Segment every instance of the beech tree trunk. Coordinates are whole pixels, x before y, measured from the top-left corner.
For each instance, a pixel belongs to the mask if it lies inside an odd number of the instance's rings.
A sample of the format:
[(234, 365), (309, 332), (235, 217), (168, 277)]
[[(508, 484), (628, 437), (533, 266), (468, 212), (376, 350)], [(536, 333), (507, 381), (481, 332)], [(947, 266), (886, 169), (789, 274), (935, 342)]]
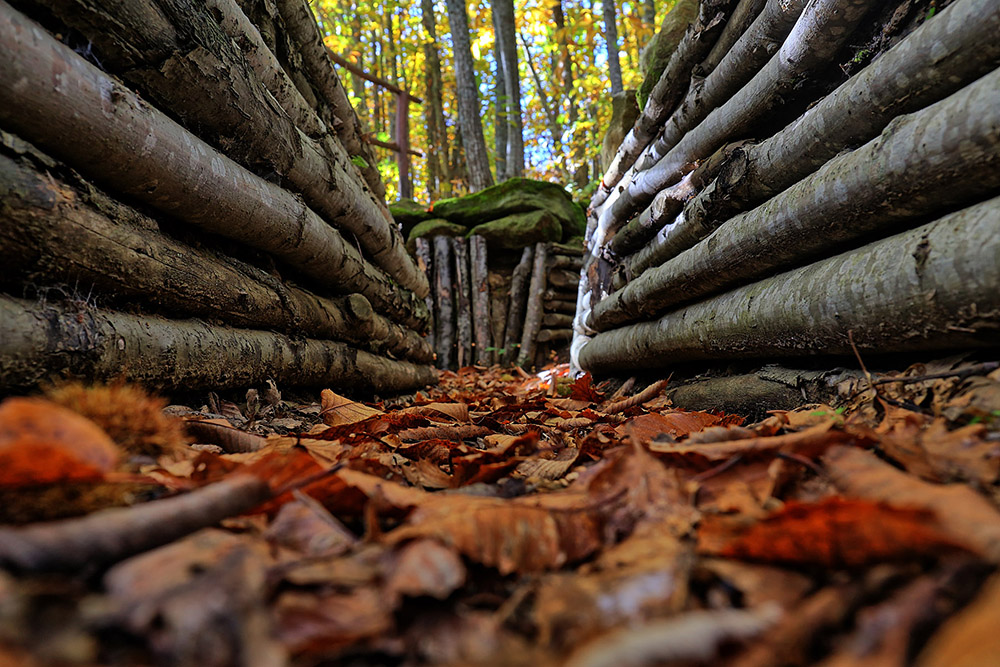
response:
[(370, 303), (360, 294), (338, 299), (327, 299), (286, 284), (260, 269), (204, 248), (187, 246), (159, 232), (156, 222), (107, 196), (86, 182), (70, 182), (52, 174), (58, 169), (72, 179), (72, 172), (23, 146), (5, 134), (3, 143), (26, 154), (18, 161), (0, 153), (0, 258), (10, 273), (79, 285), (85, 292), (90, 284), (107, 294), (146, 301), (174, 315), (213, 318), (234, 326), (277, 330), (288, 334), (347, 341), (378, 352), (388, 351), (397, 356), (427, 363), (433, 359), (433, 349), (416, 332), (391, 322), (373, 312)]
[(376, 356), (336, 342), (294, 338), (270, 332), (214, 326), (198, 320), (169, 320), (152, 316), (140, 316), (74, 306), (39, 305), (0, 295), (0, 375), (5, 389), (25, 388), (49, 379), (53, 373), (67, 373), (92, 379), (123, 379), (171, 389), (234, 388), (260, 384), (270, 378), (281, 386), (318, 386), (397, 393), (437, 382), (433, 368)]
[(454, 333), (454, 302), (452, 292), (453, 278), (451, 245), (448, 237), (436, 235), (433, 239), (434, 247), (434, 280), (436, 300), (436, 333), (435, 338), (438, 368), (445, 369), (452, 369), (454, 357), (453, 353), (455, 340)]
[(465, 0), (447, 0), (447, 4), (453, 48), (456, 83), (456, 89), (459, 124), (467, 165), (470, 191), (475, 192), (493, 185), (482, 127), (478, 93), (476, 86), (469, 33), (467, 12)]
[(604, 25), (604, 35), (606, 44), (609, 79), (611, 84), (611, 94), (614, 95), (623, 92), (623, 85), (619, 54), (619, 44), (617, 26), (616, 12), (613, 0), (602, 0), (602, 10)]
[(456, 309), (457, 339), (457, 360), (458, 368), (473, 365), (473, 334), (472, 309), (470, 295), (471, 283), (469, 265), (469, 247), (467, 239), (460, 237), (450, 239), (455, 262), (454, 289)]
[[(496, 21), (496, 38), (499, 44), (503, 67), (507, 130), (506, 163), (503, 179), (522, 177), (524, 170), (524, 148), (519, 69), (517, 53), (515, 16), (513, 0), (491, 0), (491, 5)], [(498, 172), (498, 180), (502, 179)]]
[(481, 236), (476, 235), (469, 238), (470, 272), (470, 283), (472, 299), (473, 325), (476, 363), (480, 365), (489, 365), (491, 360), (490, 309), (490, 297), (487, 264), (487, 248), (485, 239)]
[(427, 126), (428, 144), (426, 148), (428, 167), (434, 178), (428, 180), (428, 194), (432, 201), (442, 196), (451, 196), (450, 172), (448, 165), (448, 149), (447, 132), (443, 108), (443, 88), (436, 23), (433, 0), (421, 0), (421, 22), (430, 39), (424, 44), (426, 99), (424, 107)]
[[(91, 178), (187, 223), (271, 253), (332, 290), (363, 293), (379, 311), (411, 327), (421, 329), (427, 316), (423, 302), (410, 292), (397, 287), (389, 277), (363, 259), (357, 250), (292, 194), (257, 176), (220, 154), (50, 36), (38, 26), (6, 5), (0, 5), (0, 43), (20, 57), (0, 59), (0, 87), (9, 93), (8, 103), (0, 106), (0, 122), (69, 163)], [(60, 71), (66, 86), (18, 85), (19, 81), (43, 81), (55, 70)], [(20, 109), (32, 109), (35, 113), (25, 114)]]
[(578, 357), (583, 368), (592, 372), (617, 374), (669, 363), (739, 357), (776, 357), (798, 355), (851, 355), (850, 333), (861, 354), (956, 349), (995, 345), (1000, 332), (1000, 261), (1000, 198), (996, 198), (933, 222), (860, 248), (735, 290), (665, 315), (657, 321), (640, 323), (597, 335), (584, 346)]
[(542, 301), (541, 297), (546, 281), (546, 274), (547, 246), (543, 243), (537, 243), (534, 251), (533, 266), (528, 293), (526, 310), (522, 334), (520, 351), (517, 360), (517, 365), (524, 367), (534, 362), (535, 357), (535, 346), (538, 333), (540, 329), (542, 313), (541, 305)]
[(529, 292), (535, 251), (534, 246), (528, 246), (523, 249), (521, 258), (512, 274), (510, 297), (504, 343), (504, 363), (515, 364), (524, 327), (526, 303)]
[(491, 12), (494, 31), (494, 56), (495, 74), (494, 89), (495, 93), (494, 136), (494, 151), (495, 177), (497, 182), (504, 181), (507, 168), (508, 138), (509, 128), (507, 118), (508, 112), (506, 80), (500, 35), (499, 16), (495, 9)]
[(589, 323), (595, 330), (604, 330), (628, 321), (643, 318), (670, 306), (708, 295), (820, 255), (823, 251), (876, 234), (883, 234), (922, 215), (965, 204), (1000, 189), (1000, 105), (996, 104), (1000, 81), (1000, 70), (996, 70), (947, 98), (919, 112), (896, 118), (877, 138), (857, 150), (829, 161), (817, 172), (757, 208), (728, 221), (704, 241), (636, 279), (594, 307)]

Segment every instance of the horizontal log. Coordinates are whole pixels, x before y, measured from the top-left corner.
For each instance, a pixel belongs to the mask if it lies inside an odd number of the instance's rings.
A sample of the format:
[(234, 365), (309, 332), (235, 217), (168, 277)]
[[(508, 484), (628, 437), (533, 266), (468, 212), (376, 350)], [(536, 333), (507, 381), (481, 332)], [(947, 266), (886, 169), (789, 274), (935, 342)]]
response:
[(577, 296), (575, 288), (578, 285), (574, 285), (574, 290), (559, 288), (549, 288), (543, 291), (542, 296), (543, 300), (566, 300), (575, 302)]
[(567, 328), (572, 327), (573, 316), (569, 314), (550, 312), (543, 313), (542, 322), (542, 326), (550, 329)]
[(3, 144), (13, 144), (24, 154), (18, 161), (0, 153), (0, 229), (0, 257), (10, 276), (38, 276), (40, 281), (73, 284), (86, 293), (92, 285), (102, 293), (144, 301), (181, 317), (209, 317), (235, 326), (277, 330), (289, 334), (350, 342), (372, 350), (424, 362), (433, 360), (433, 349), (416, 333), (377, 315), (361, 294), (331, 300), (286, 284), (261, 269), (201, 247), (188, 246), (160, 232), (155, 221), (128, 206), (118, 203), (85, 181), (75, 179), (70, 171), (5, 135)]
[(569, 341), (573, 335), (573, 330), (568, 328), (566, 329), (544, 329), (540, 330), (536, 340), (543, 343), (548, 343), (565, 341)]
[(856, 150), (833, 159), (814, 174), (755, 209), (730, 220), (702, 242), (643, 275), (595, 305), (588, 324), (596, 330), (604, 330), (631, 320), (643, 319), (666, 308), (747, 282), (870, 236), (890, 233), (918, 216), (943, 212), (991, 194), (1000, 188), (1000, 105), (996, 104), (1000, 73), (998, 69), (949, 97), (918, 112), (895, 119), (882, 135)]
[[(421, 328), (427, 320), (426, 305), (413, 293), (399, 288), (389, 276), (363, 259), (358, 251), (293, 194), (257, 176), (221, 154), (52, 37), (45, 30), (4, 4), (0, 4), (0, 44), (19, 57), (0, 59), (0, 88), (6, 91), (7, 103), (0, 106), (0, 122), (106, 187), (131, 196), (183, 222), (268, 252), (334, 291), (361, 293), (381, 312), (413, 328)], [(40, 85), (57, 70), (64, 85)]]
[(578, 354), (582, 368), (598, 374), (613, 374), (688, 361), (811, 355), (851, 355), (851, 338), (863, 354), (995, 346), (1000, 338), (1000, 225), (1000, 198), (995, 198), (917, 228), (843, 254), (745, 286), (663, 316), (659, 320), (627, 326), (594, 336)]
[(387, 359), (336, 342), (294, 338), (270, 332), (210, 325), (198, 320), (175, 320), (93, 309), (75, 304), (39, 304), (0, 295), (0, 381), (5, 389), (31, 387), (62, 373), (94, 380), (124, 379), (157, 387), (188, 390), (241, 388), (261, 384), (270, 378), (280, 386), (322, 386), (359, 391), (398, 393), (436, 383), (436, 372), (428, 366)]
[(550, 268), (561, 268), (578, 271), (582, 268), (583, 262), (582, 256), (575, 256), (554, 254), (550, 256), (548, 264)]
[(543, 307), (544, 311), (549, 312), (574, 313), (576, 308), (576, 304), (575, 301), (568, 299), (543, 299)]
[(550, 255), (583, 256), (584, 252), (582, 245), (573, 245), (554, 242), (548, 244), (548, 251)]
[(748, 28), (764, 8), (765, 0), (740, 0), (708, 55), (697, 67), (698, 73), (704, 77), (712, 73), (722, 59), (730, 52), (734, 45), (746, 32)]
[(547, 280), (547, 285), (561, 290), (568, 291), (577, 286), (579, 279), (579, 273), (564, 269), (552, 269), (548, 271)]

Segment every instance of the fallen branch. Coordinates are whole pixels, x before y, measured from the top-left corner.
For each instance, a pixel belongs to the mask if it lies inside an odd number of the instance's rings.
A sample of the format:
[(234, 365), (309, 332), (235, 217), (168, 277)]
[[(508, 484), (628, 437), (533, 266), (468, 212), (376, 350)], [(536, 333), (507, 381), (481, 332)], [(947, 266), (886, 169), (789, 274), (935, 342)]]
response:
[(609, 404), (605, 407), (599, 408), (599, 411), (609, 415), (625, 411), (632, 407), (642, 404), (651, 400), (659, 395), (669, 385), (670, 377), (665, 380), (654, 382), (638, 393), (632, 396)]

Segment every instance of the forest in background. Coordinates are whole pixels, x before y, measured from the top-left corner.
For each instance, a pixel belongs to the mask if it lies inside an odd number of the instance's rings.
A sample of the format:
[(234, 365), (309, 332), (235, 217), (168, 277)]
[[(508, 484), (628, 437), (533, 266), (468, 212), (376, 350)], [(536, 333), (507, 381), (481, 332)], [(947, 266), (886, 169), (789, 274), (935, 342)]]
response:
[[(515, 150), (503, 134), (517, 132), (516, 110), (519, 106), (523, 130), (524, 176), (564, 183), (576, 192), (588, 193), (599, 177), (598, 151), (611, 115), (613, 88), (635, 89), (641, 81), (640, 52), (676, 0), (647, 0), (604, 3), (587, 0), (477, 0), (465, 4), (474, 81), (486, 153), (485, 163), (494, 182), (518, 174)], [(424, 101), (409, 107), (411, 147), (423, 155), (414, 157), (411, 173), (414, 199), (425, 202), (478, 189), (466, 170), (468, 148), (460, 137), (457, 93), (459, 80), (449, 9), (445, 2), (316, 0), (312, 5), (330, 50), (371, 75), (386, 80)], [(394, 143), (397, 95), (341, 68), (351, 100), (375, 141)], [(393, 151), (373, 145), (390, 202), (399, 197), (398, 167)], [(512, 19), (518, 95), (508, 96), (502, 75), (504, 34), (509, 34)], [(613, 74), (607, 43), (617, 44), (620, 75)], [(452, 0), (459, 9), (464, 2)], [(504, 11), (513, 4), (512, 15)]]

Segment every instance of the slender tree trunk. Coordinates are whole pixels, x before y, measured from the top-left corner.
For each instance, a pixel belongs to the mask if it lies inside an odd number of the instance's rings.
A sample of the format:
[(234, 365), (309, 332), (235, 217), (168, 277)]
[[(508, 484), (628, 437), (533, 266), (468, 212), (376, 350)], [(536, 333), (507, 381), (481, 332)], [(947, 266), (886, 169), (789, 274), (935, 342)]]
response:
[(602, 4), (604, 27), (604, 35), (607, 49), (608, 69), (612, 95), (623, 92), (622, 75), (619, 56), (619, 48), (616, 11), (613, 0), (602, 0)]
[(996, 92), (1000, 87), (1000, 70), (995, 70), (953, 95), (921, 111), (896, 118), (881, 135), (855, 151), (834, 158), (815, 173), (755, 209), (727, 221), (706, 241), (698, 244), (633, 281), (595, 306), (589, 322), (592, 329), (601, 330), (652, 314), (683, 301), (699, 298), (805, 261), (829, 249), (888, 231), (919, 216), (969, 202), (1000, 189), (1000, 105), (996, 105)]
[(656, 0), (645, 0), (643, 4), (643, 21), (654, 33), (656, 29)]
[(458, 106), (459, 123), (468, 171), (470, 191), (479, 191), (494, 184), (490, 170), (489, 161), (482, 128), (478, 92), (473, 64), (465, 0), (447, 0), (447, 4), (453, 45)]
[(678, 362), (740, 357), (782, 357), (794, 355), (851, 355), (851, 339), (863, 353), (959, 349), (995, 345), (1000, 332), (1000, 261), (1000, 198), (995, 198), (937, 221), (860, 248), (735, 290), (668, 314), (659, 319), (598, 334), (584, 346), (578, 357), (583, 368), (592, 372), (614, 374)]
[(441, 196), (451, 196), (451, 171), (449, 167), (449, 145), (443, 107), (443, 88), (436, 22), (433, 0), (421, 0), (421, 21), (430, 41), (424, 44), (425, 60), (426, 101), (424, 106), (427, 120), (428, 140), (427, 152), (429, 165), (434, 169), (434, 184), (428, 183), (429, 195), (432, 201)]
[(0, 295), (0, 377), (5, 388), (33, 387), (57, 373), (107, 380), (118, 378), (171, 389), (234, 388), (260, 384), (270, 378), (282, 386), (325, 386), (392, 393), (418, 388), (436, 382), (433, 368), (383, 358), (336, 342), (294, 338), (270, 332), (216, 326), (197, 320), (172, 320), (71, 306), (41, 305)]
[(454, 287), (456, 310), (456, 321), (458, 334), (456, 347), (458, 369), (473, 364), (472, 346), (473, 338), (472, 310), (470, 296), (470, 280), (468, 240), (462, 237), (450, 239), (455, 262)]
[(491, 4), (495, 19), (496, 37), (500, 47), (505, 83), (507, 118), (507, 142), (505, 179), (524, 176), (524, 148), (520, 82), (516, 40), (516, 30), (513, 0), (492, 0)]
[(762, 10), (768, 0), (739, 0), (717, 41), (710, 52), (699, 66), (699, 75), (708, 76), (728, 53), (733, 46), (741, 37)]
[(453, 280), (451, 244), (446, 236), (437, 236), (433, 238), (434, 248), (434, 290), (436, 298), (436, 333), (435, 337), (438, 368), (449, 369), (453, 367), (454, 337), (454, 303), (452, 290)]
[(531, 277), (534, 255), (534, 246), (529, 246), (524, 248), (519, 262), (512, 273), (511, 287), (504, 346), (504, 365), (515, 365), (523, 330), (525, 309)]
[(499, 15), (494, 8), (492, 15), (494, 30), (495, 95), (495, 120), (494, 124), (495, 146), (495, 175), (498, 182), (503, 181), (507, 172), (508, 142), (508, 110), (506, 81), (500, 36)]

